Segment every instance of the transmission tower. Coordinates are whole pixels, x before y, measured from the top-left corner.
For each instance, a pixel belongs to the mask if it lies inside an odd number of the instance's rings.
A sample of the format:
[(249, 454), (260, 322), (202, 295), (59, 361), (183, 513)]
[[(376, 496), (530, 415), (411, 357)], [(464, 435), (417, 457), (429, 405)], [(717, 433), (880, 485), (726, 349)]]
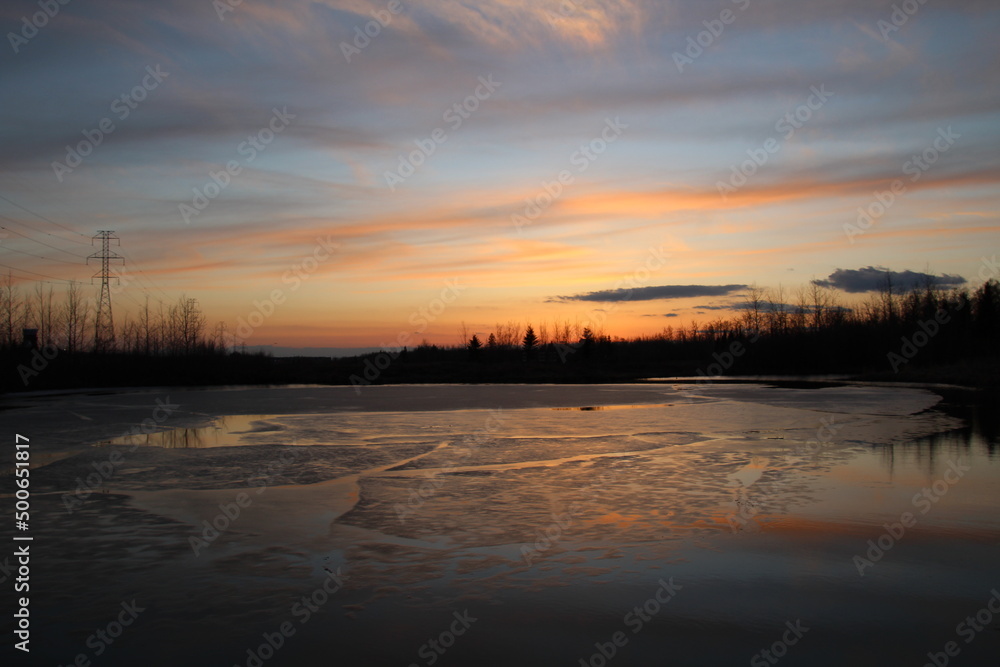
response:
[(101, 270), (92, 277), (92, 284), (94, 278), (101, 277), (101, 290), (95, 320), (95, 330), (94, 347), (96, 352), (105, 352), (113, 348), (115, 340), (109, 280), (113, 277), (117, 282), (119, 277), (110, 275), (110, 262), (114, 260), (121, 260), (124, 265), (124, 258), (110, 249), (111, 241), (115, 241), (120, 247), (120, 240), (113, 231), (107, 231), (101, 230), (92, 238), (92, 242), (100, 239), (102, 243), (101, 253), (94, 253), (87, 257), (87, 264), (92, 259), (101, 259)]

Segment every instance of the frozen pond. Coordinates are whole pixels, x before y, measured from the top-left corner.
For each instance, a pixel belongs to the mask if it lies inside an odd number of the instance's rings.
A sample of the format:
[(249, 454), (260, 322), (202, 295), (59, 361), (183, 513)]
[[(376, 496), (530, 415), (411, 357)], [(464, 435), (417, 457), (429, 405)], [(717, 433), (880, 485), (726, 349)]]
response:
[[(0, 416), (6, 431), (31, 437), (33, 663), (69, 665), (81, 655), (101, 665), (536, 665), (923, 664), (951, 646), (950, 665), (994, 664), (1000, 652), (1000, 594), (1000, 460), (993, 413), (980, 411), (972, 424), (926, 389), (847, 386), (696, 385), (665, 382), (638, 385), (420, 386), (244, 388), (87, 393), (5, 398)], [(113, 642), (92, 639), (133, 601), (142, 610)]]

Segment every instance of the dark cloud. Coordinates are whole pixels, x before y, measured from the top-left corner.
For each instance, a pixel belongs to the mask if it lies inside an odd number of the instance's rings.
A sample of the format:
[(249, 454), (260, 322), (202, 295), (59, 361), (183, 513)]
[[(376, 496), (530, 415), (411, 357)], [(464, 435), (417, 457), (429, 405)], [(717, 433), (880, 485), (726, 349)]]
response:
[(747, 285), (740, 284), (736, 285), (668, 285), (605, 290), (567, 296), (560, 296), (548, 300), (548, 302), (578, 301), (609, 302), (641, 301), (675, 299), (698, 297), (725, 296), (739, 290), (745, 289)]
[(957, 275), (944, 274), (939, 276), (907, 270), (899, 272), (882, 267), (869, 266), (859, 269), (837, 269), (825, 279), (811, 281), (815, 285), (837, 289), (850, 293), (859, 293), (882, 290), (890, 279), (894, 290), (906, 291), (916, 288), (921, 288), (929, 283), (939, 288), (955, 287), (967, 283), (966, 279)]
[(734, 303), (718, 304), (701, 304), (694, 306), (694, 308), (704, 310), (735, 310), (741, 308), (743, 304), (740, 302), (732, 302)]
[[(815, 306), (808, 304), (799, 305), (786, 303), (772, 302), (764, 300), (759, 303), (759, 310), (762, 312), (782, 312), (793, 313), (800, 309), (806, 312), (811, 312), (815, 310)], [(750, 305), (743, 301), (720, 304), (700, 304), (693, 307), (698, 309), (719, 311), (730, 310), (739, 311), (748, 309)], [(852, 312), (853, 309), (841, 306), (837, 306), (834, 308), (825, 308), (828, 310), (834, 309), (846, 312)]]

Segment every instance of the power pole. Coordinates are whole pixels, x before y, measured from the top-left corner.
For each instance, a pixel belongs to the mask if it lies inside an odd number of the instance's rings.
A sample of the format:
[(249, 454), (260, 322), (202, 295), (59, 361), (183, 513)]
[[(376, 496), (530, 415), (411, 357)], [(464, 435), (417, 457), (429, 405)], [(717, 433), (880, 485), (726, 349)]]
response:
[(110, 262), (114, 260), (121, 260), (124, 265), (124, 258), (110, 250), (110, 242), (115, 240), (120, 247), (120, 240), (113, 231), (100, 230), (92, 239), (92, 243), (99, 239), (103, 242), (101, 252), (88, 256), (87, 263), (92, 259), (101, 259), (101, 270), (92, 277), (92, 284), (94, 278), (101, 277), (101, 290), (95, 320), (95, 329), (94, 348), (96, 352), (106, 352), (113, 348), (115, 340), (111, 301), (111, 295), (109, 282), (112, 277), (117, 281), (119, 277), (110, 275)]

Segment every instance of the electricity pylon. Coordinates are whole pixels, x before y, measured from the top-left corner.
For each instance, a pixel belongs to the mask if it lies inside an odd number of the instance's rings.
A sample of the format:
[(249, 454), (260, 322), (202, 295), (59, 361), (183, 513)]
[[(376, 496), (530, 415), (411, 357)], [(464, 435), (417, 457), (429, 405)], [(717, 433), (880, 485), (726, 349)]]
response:
[(102, 248), (100, 253), (95, 253), (87, 257), (87, 264), (92, 259), (101, 259), (101, 270), (92, 277), (92, 284), (94, 278), (101, 277), (101, 290), (95, 320), (95, 327), (94, 348), (96, 352), (105, 352), (113, 349), (115, 340), (110, 287), (109, 282), (112, 277), (117, 281), (119, 277), (110, 275), (110, 262), (114, 260), (121, 260), (124, 265), (124, 258), (110, 250), (110, 241), (116, 241), (120, 246), (120, 240), (113, 231), (100, 230), (92, 239), (92, 243), (99, 238), (102, 242)]

